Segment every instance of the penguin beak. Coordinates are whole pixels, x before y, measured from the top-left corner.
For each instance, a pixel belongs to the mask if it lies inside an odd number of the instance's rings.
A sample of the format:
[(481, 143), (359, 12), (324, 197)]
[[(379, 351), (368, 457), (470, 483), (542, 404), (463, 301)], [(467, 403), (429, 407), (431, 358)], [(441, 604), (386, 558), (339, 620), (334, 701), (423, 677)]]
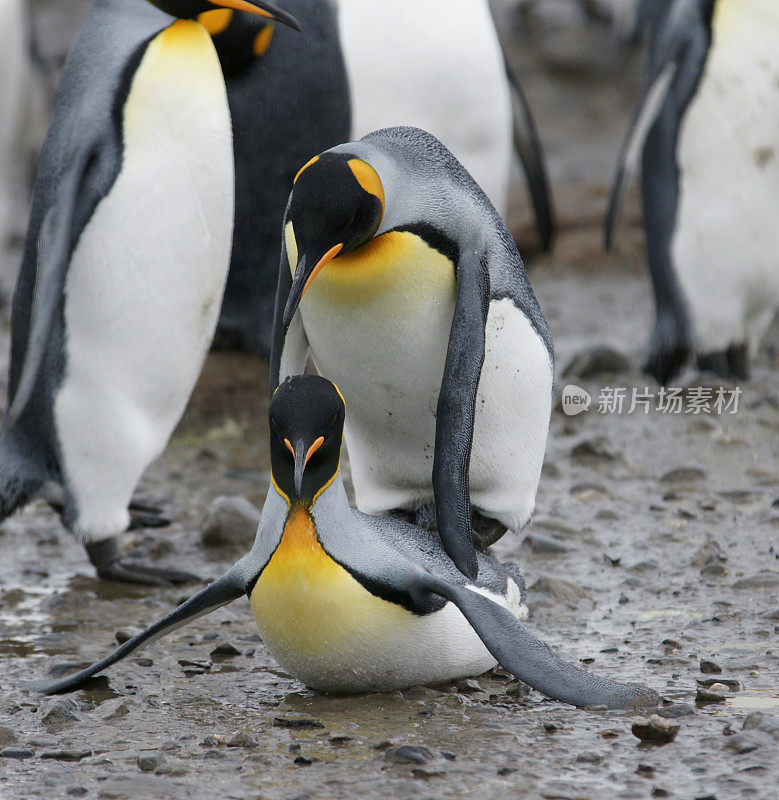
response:
[(304, 439), (297, 439), (294, 448), (288, 439), (284, 440), (286, 446), (293, 455), (295, 464), (294, 477), (294, 483), (297, 496), (301, 497), (304, 472), (310, 458), (324, 443), (324, 437), (319, 436), (309, 447)]
[(305, 253), (297, 264), (295, 275), (283, 316), (283, 330), (286, 334), (296, 311), (308, 287), (321, 270), (340, 253), (343, 248), (343, 242), (332, 247), (325, 253), (311, 270), (308, 269)]
[(279, 8), (266, 0), (207, 0), (209, 3), (217, 8), (221, 8), (242, 11), (261, 16), (287, 25), (300, 32), (300, 27), (295, 17)]

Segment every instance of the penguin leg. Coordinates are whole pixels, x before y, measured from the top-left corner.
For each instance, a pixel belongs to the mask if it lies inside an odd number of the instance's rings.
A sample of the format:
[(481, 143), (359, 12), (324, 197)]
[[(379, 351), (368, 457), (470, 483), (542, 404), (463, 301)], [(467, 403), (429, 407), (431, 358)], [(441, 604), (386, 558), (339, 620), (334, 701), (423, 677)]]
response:
[(747, 343), (729, 345), (727, 349), (720, 351), (698, 354), (697, 359), (698, 368), (705, 372), (712, 372), (724, 379), (749, 380), (749, 349)]
[(93, 676), (142, 647), (147, 645), (178, 628), (240, 597), (245, 591), (245, 583), (241, 567), (236, 565), (224, 575), (194, 595), (187, 601), (140, 633), (123, 644), (107, 657), (76, 673), (56, 680), (31, 682), (25, 685), (27, 689), (45, 694), (60, 694), (75, 691), (83, 687)]
[(102, 579), (125, 583), (169, 587), (174, 585), (197, 582), (201, 579), (192, 573), (173, 569), (152, 567), (124, 558), (121, 553), (116, 536), (96, 542), (84, 544), (89, 560), (96, 569), (98, 577)]
[(659, 697), (656, 692), (640, 684), (622, 684), (590, 673), (560, 659), (547, 644), (539, 639), (508, 610), (482, 595), (416, 568), (413, 588), (418, 592), (431, 592), (445, 598), (457, 606), (473, 628), (485, 646), (502, 667), (527, 684), (553, 699), (581, 707), (605, 706), (610, 709), (650, 707), (658, 705)]
[(461, 572), (472, 579), (478, 574), (478, 566), (471, 524), (469, 486), (469, 468), (475, 416), (476, 396), (485, 354), (485, 331), (490, 299), (490, 282), (485, 253), (472, 249), (461, 253), (457, 267), (458, 290), (443, 378), (438, 398), (433, 476), (433, 485), (439, 531), (444, 547)]

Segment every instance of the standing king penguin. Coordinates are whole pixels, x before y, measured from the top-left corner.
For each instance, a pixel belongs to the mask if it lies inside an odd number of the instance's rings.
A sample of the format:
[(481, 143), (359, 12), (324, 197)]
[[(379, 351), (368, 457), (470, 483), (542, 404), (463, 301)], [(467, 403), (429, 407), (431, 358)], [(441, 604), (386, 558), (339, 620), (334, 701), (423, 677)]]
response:
[(709, 369), (726, 378), (747, 378), (750, 355), (754, 354), (779, 305), (779, 228), (775, 222), (779, 199), (779, 3), (774, 0), (674, 0), (658, 22), (652, 46), (648, 84), (635, 115), (620, 162), (606, 225), (606, 243), (610, 244), (625, 191), (641, 159), (642, 190), (648, 259), (655, 297), (656, 320), (644, 369), (663, 384), (673, 379), (694, 351), (700, 369)]
[(82, 541), (100, 577), (129, 582), (159, 584), (189, 579), (186, 573), (143, 566), (122, 559), (116, 537), (129, 526), (131, 495), (146, 466), (162, 452), (188, 400), (214, 332), (229, 264), (234, 209), (234, 170), (230, 116), (221, 69), (210, 34), (193, 17), (216, 6), (251, 12), (295, 25), (294, 19), (262, 0), (155, 0), (154, 6), (144, 0), (95, 0), (67, 59), (37, 175), (25, 253), (14, 298), (8, 408), (0, 436), (0, 520), (38, 493), (61, 508), (63, 523)]
[(204, 13), (197, 19), (211, 32), (225, 78), (234, 136), (236, 200), (231, 263), (214, 344), (219, 349), (243, 349), (269, 358), (277, 274), (279, 229), (294, 176), (302, 163), (315, 154), (349, 139), (351, 114), (348, 82), (340, 46), (335, 0), (280, 0), (278, 7), (295, 16), (305, 34), (301, 36), (260, 16), (238, 13), (228, 8)]
[(287, 671), (313, 689), (334, 693), (385, 691), (479, 675), (499, 663), (512, 674), (552, 698), (578, 706), (643, 707), (658, 704), (657, 693), (639, 684), (621, 684), (593, 675), (559, 659), (519, 621), (527, 617), (523, 581), (513, 567), (480, 553), (478, 581), (468, 581), (450, 562), (437, 535), (397, 519), (367, 516), (349, 506), (339, 468), (345, 408), (342, 396), (333, 384), (319, 376), (297, 376), (281, 384), (271, 401), (269, 411), (272, 480), (252, 550), (219, 579), (102, 660), (71, 676), (30, 685), (39, 692), (60, 693), (77, 690), (91, 677), (141, 647), (187, 622), (247, 594), (265, 646)]
[(417, 128), (401, 127), (377, 131), (356, 142), (338, 146), (311, 160), (297, 175), (285, 217), (271, 372), (271, 390), (285, 377), (303, 372), (309, 350), (320, 373), (333, 380), (351, 399), (345, 434), (358, 508), (369, 513), (408, 512), (413, 520), (429, 519), (433, 500), (444, 547), (465, 575), (474, 578), (478, 570), (471, 519), (472, 503), (481, 548), (527, 524), (534, 506), (550, 421), (554, 362), (551, 337), (514, 242), (497, 212), (466, 170), (436, 138)]
[(352, 94), (354, 140), (384, 127), (402, 125), (423, 128), (444, 143), (475, 179), (503, 218), (507, 212), (512, 143), (522, 162), (543, 249), (550, 250), (554, 233), (554, 213), (543, 152), (530, 109), (515, 73), (505, 58), (487, 0), (360, 0), (339, 0), (341, 38)]

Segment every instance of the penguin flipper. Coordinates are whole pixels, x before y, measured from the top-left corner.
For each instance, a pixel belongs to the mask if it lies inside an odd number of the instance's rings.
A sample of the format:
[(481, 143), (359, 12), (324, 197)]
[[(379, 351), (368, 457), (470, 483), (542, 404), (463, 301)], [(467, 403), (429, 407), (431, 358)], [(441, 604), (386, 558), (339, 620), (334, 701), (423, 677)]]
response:
[[(696, 88), (705, 64), (711, 38), (711, 20), (714, 2), (702, 3), (697, 0), (674, 0), (658, 19), (651, 54), (649, 77), (635, 112), (620, 155), (605, 224), (604, 243), (606, 250), (610, 249), (625, 193), (636, 171), (647, 138), (668, 101), (676, 118), (675, 136), (683, 113)], [(676, 151), (675, 137), (670, 146)]]
[(292, 275), (288, 258), (286, 244), (283, 240), (275, 304), (271, 350), (270, 375), (270, 391), (271, 397), (282, 380), (289, 375), (302, 374), (305, 370), (309, 350), (309, 346), (299, 311), (295, 314), (286, 333), (283, 324), (285, 307), (292, 288)]
[(56, 190), (56, 198), (44, 215), (38, 235), (35, 287), (32, 302), (30, 329), (21, 374), (7, 414), (7, 424), (12, 426), (24, 410), (32, 394), (48, 347), (52, 323), (63, 292), (73, 238), (73, 229), (76, 212), (82, 187), (97, 147), (95, 142), (92, 146), (84, 146), (71, 156), (70, 162), (65, 168)]
[(476, 395), (485, 354), (485, 329), (489, 307), (490, 281), (484, 252), (471, 249), (461, 253), (457, 267), (457, 296), (443, 377), (438, 398), (433, 476), (433, 482), (438, 528), (445, 549), (462, 573), (474, 580), (478, 567), (471, 521), (469, 486), (469, 468), (475, 416)]
[(514, 145), (523, 166), (534, 211), (537, 226), (544, 251), (549, 253), (555, 234), (556, 227), (553, 202), (543, 150), (529, 105), (515, 72), (504, 55), (504, 61), (512, 99), (513, 131)]
[(659, 697), (655, 691), (640, 684), (622, 684), (590, 673), (560, 659), (547, 644), (538, 638), (508, 610), (486, 597), (464, 586), (460, 586), (421, 570), (417, 572), (418, 588), (437, 594), (454, 603), (466, 618), (488, 650), (501, 666), (520, 680), (553, 699), (579, 707), (604, 706), (611, 709), (651, 707), (658, 705)]
[(29, 682), (23, 687), (47, 695), (67, 693), (78, 690), (92, 677), (140, 648), (145, 646), (189, 622), (237, 599), (245, 593), (245, 582), (243, 573), (236, 564), (224, 575), (203, 589), (177, 608), (123, 644), (107, 657), (76, 673), (56, 680)]
[(621, 151), (610, 197), (604, 232), (604, 248), (610, 251), (626, 192), (636, 173), (647, 136), (654, 124), (665, 102), (678, 68), (676, 61), (665, 65), (659, 73), (646, 87), (635, 112)]

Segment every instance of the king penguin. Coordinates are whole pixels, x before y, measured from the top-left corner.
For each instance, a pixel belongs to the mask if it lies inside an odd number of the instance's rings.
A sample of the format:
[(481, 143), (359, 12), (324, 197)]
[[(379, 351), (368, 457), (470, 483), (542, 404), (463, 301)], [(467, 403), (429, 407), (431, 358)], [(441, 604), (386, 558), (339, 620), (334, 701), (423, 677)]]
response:
[(366, 0), (339, 0), (341, 38), (352, 94), (354, 140), (384, 127), (402, 125), (423, 128), (443, 142), (474, 177), (501, 216), (506, 215), (513, 148), (521, 159), (543, 249), (550, 250), (555, 232), (554, 212), (543, 151), (531, 111), (515, 71), (506, 60), (496, 31), (488, 0)]
[(657, 693), (641, 685), (616, 683), (584, 671), (559, 659), (520, 622), (528, 616), (523, 582), (516, 569), (481, 553), (478, 581), (468, 581), (450, 562), (437, 535), (399, 520), (366, 515), (350, 507), (339, 470), (345, 403), (336, 386), (320, 376), (298, 376), (282, 383), (269, 404), (272, 480), (252, 550), (222, 577), (99, 662), (71, 676), (30, 687), (45, 693), (71, 692), (83, 685), (90, 677), (158, 637), (241, 596), (247, 594), (264, 644), (285, 670), (315, 690), (332, 693), (388, 691), (481, 674), (498, 663), (521, 680), (554, 699), (578, 706), (635, 707), (657, 705)]
[(407, 512), (415, 522), (429, 518), (432, 501), (445, 548), (465, 574), (474, 578), (478, 570), (471, 520), (471, 505), (480, 531), (479, 547), (486, 547), (509, 530), (518, 531), (528, 522), (534, 506), (550, 421), (554, 364), (552, 340), (514, 242), (496, 210), (465, 169), (435, 137), (417, 128), (399, 127), (375, 132), (356, 142), (341, 145), (312, 159), (298, 174), (287, 207), (276, 310), (271, 390), (286, 376), (303, 373), (309, 350), (320, 374), (328, 376), (348, 394), (352, 404), (345, 432), (358, 508), (369, 513)]
[(278, 231), (294, 176), (302, 163), (315, 154), (349, 139), (351, 112), (349, 88), (340, 44), (335, 0), (280, 0), (278, 7), (295, 16), (305, 34), (300, 36), (287, 26), (277, 26), (267, 19), (224, 9), (207, 12), (197, 18), (212, 34), (224, 75), (233, 126), (235, 162), (235, 221), (230, 269), (214, 344), (217, 349), (242, 349), (269, 358), (278, 262)]
[(624, 193), (641, 159), (642, 194), (649, 266), (654, 292), (656, 319), (645, 370), (666, 384), (683, 368), (691, 353), (697, 354), (698, 366), (726, 378), (747, 379), (749, 362), (779, 306), (779, 229), (775, 223), (779, 192), (779, 4), (773, 0), (674, 0), (659, 19), (651, 51), (649, 80), (633, 120), (621, 158), (607, 220), (606, 241), (610, 244)]
[(101, 578), (158, 585), (192, 578), (184, 572), (143, 566), (122, 559), (116, 537), (129, 526), (131, 495), (146, 466), (162, 452), (188, 400), (213, 335), (228, 269), (233, 222), (234, 173), (230, 116), (221, 69), (211, 37), (193, 17), (216, 6), (252, 12), (296, 25), (293, 18), (262, 0), (155, 0), (156, 8), (144, 0), (94, 0), (66, 62), (37, 176), (24, 257), (14, 297), (8, 407), (0, 436), (0, 520), (38, 493), (60, 508), (63, 522), (84, 545)]

